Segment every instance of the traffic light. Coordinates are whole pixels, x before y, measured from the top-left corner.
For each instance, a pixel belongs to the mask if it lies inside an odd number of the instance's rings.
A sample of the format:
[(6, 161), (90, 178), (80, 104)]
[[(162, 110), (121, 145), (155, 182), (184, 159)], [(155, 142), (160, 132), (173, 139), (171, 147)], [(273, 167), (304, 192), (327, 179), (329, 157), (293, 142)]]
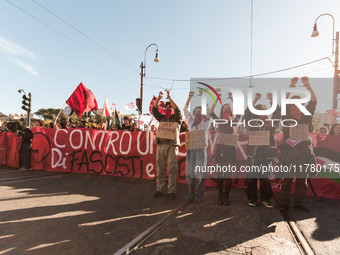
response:
[(22, 99), (23, 98), (22, 104), (24, 105), (21, 108), (26, 111), (28, 112), (28, 115), (31, 111), (31, 93), (27, 94), (29, 95), (23, 95)]
[(140, 112), (141, 110), (141, 99), (140, 98), (136, 98), (136, 103), (137, 109), (136, 110)]

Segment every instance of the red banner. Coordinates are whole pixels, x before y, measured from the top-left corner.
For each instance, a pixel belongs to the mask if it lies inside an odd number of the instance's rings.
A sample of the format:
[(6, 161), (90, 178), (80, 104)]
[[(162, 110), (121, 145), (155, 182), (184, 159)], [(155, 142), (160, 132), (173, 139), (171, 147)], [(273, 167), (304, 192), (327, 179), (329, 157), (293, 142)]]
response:
[[(138, 178), (153, 179), (157, 176), (155, 167), (156, 155), (156, 146), (154, 142), (154, 133), (148, 132), (110, 131), (87, 129), (61, 129), (33, 128), (32, 131), (34, 135), (32, 143), (31, 160), (31, 168), (39, 170), (86, 173), (121, 176)], [(340, 161), (340, 136), (325, 135), (309, 133), (313, 140), (314, 150), (319, 163), (330, 162), (336, 163)], [(334, 171), (332, 176), (325, 176), (325, 178), (314, 178), (309, 184), (309, 189), (307, 195), (312, 196), (340, 199), (340, 185), (339, 172)], [(21, 139), (16, 134), (8, 133), (0, 133), (0, 163), (15, 167), (19, 166), (19, 154)], [(180, 136), (181, 144), (179, 148), (178, 163), (179, 169), (176, 182), (186, 183), (185, 174), (185, 167), (186, 153), (184, 132)], [(249, 137), (245, 134), (240, 134), (237, 149), (237, 167), (246, 164), (246, 148)], [(211, 131), (208, 138), (209, 144), (207, 149), (208, 165), (214, 165), (215, 151), (217, 138), (216, 131)], [(246, 173), (235, 173), (233, 175), (233, 187), (246, 187)], [(216, 187), (216, 172), (212, 175), (207, 174), (206, 186)], [(272, 179), (273, 192), (280, 192), (281, 182)], [(279, 144), (282, 140), (282, 134), (275, 135)], [(274, 159), (272, 163), (277, 164), (278, 160)]]
[(12, 167), (19, 167), (19, 154), (21, 146), (22, 140), (18, 135), (10, 132), (0, 132), (0, 165), (6, 165)]

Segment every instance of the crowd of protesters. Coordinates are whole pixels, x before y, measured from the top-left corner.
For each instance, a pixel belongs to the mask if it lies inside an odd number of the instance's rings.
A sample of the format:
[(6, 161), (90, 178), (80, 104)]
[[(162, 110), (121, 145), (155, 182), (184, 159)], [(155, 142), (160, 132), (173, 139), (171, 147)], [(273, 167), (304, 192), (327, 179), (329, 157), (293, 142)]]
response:
[[(264, 115), (256, 115), (247, 108), (242, 118), (248, 125), (237, 128), (231, 125), (218, 125), (217, 136), (234, 136), (238, 133), (248, 133), (248, 140), (252, 131), (269, 133), (269, 145), (256, 145), (248, 144), (247, 148), (248, 166), (257, 166), (270, 165), (272, 159), (276, 157), (278, 148), (281, 152), (279, 166), (293, 165), (305, 167), (306, 164), (317, 164), (310, 137), (300, 140), (293, 140), (288, 126), (270, 125), (275, 122), (265, 122), (265, 120), (280, 119), (308, 126), (308, 131), (313, 133), (314, 129), (312, 121), (317, 102), (316, 96), (310, 84), (308, 77), (301, 77), (302, 85), (311, 93), (311, 99), (305, 107), (311, 115), (305, 115), (296, 105), (290, 104), (286, 106), (286, 114), (281, 116), (281, 109), (278, 104), (271, 117)], [(234, 117), (231, 103), (222, 105), (219, 116), (214, 113), (215, 103), (208, 111), (208, 115), (203, 115), (201, 106), (195, 107), (191, 113), (188, 108), (195, 91), (189, 91), (189, 96), (184, 108), (185, 121), (180, 120), (181, 111), (171, 97), (171, 93), (167, 90), (167, 99), (166, 106), (169, 106), (165, 114), (161, 114), (157, 109), (160, 99), (165, 95), (161, 91), (153, 108), (153, 116), (161, 122), (177, 122), (176, 136), (172, 139), (159, 138), (156, 142), (158, 144), (156, 161), (157, 179), (155, 198), (163, 196), (165, 192), (164, 179), (167, 166), (169, 175), (168, 192), (169, 199), (175, 199), (175, 184), (172, 180), (174, 169), (177, 169), (175, 164), (178, 146), (177, 137), (180, 131), (190, 131), (189, 137), (194, 136), (200, 129), (208, 142), (208, 130), (215, 130), (214, 126), (210, 124), (210, 119), (223, 119), (227, 121), (240, 119), (240, 116)], [(187, 147), (186, 162), (186, 177), (188, 184), (187, 202), (201, 203), (204, 199), (204, 186), (206, 175), (204, 171), (196, 173), (196, 166), (204, 168), (207, 163), (207, 155), (206, 150), (208, 143), (201, 142), (201, 147), (196, 148)], [(307, 191), (307, 179), (315, 176), (310, 172), (304, 170), (302, 174), (282, 176), (278, 174), (275, 179), (283, 179), (278, 208), (282, 211), (288, 210), (292, 180), (296, 177), (296, 186), (294, 198), (294, 208), (303, 212), (309, 212), (303, 204)], [(271, 202), (272, 190), (269, 173), (261, 174), (247, 175), (247, 185), (246, 194), (249, 206), (253, 207), (257, 206), (258, 190), (258, 183), (260, 187), (259, 194), (261, 203), (268, 208), (274, 208)], [(218, 195), (217, 204), (229, 206), (231, 202), (229, 197), (232, 181), (232, 177), (230, 172), (225, 173), (221, 171), (217, 173)], [(215, 154), (216, 169), (220, 166), (234, 165), (236, 161), (236, 146), (217, 143)], [(340, 135), (340, 124), (334, 123), (331, 127), (327, 122), (317, 131), (321, 134)], [(257, 103), (261, 98), (261, 94), (257, 93), (251, 107), (257, 110), (267, 110), (266, 105)], [(283, 133), (283, 142), (277, 147), (274, 135), (277, 131)], [(295, 76), (291, 81), (290, 88), (294, 88), (299, 79)], [(288, 92), (285, 98), (302, 99), (297, 95), (291, 96)], [(268, 92), (267, 96), (272, 106), (273, 100), (272, 94)], [(233, 102), (231, 92), (227, 97)], [(251, 127), (248, 120), (252, 120)], [(225, 185), (225, 192), (222, 191)]]
[[(187, 148), (185, 172), (188, 185), (188, 192), (186, 198), (186, 202), (202, 203), (204, 199), (204, 192), (206, 172), (197, 173), (194, 171), (196, 166), (207, 166), (207, 160), (208, 132), (217, 129), (217, 136), (234, 136), (240, 133), (248, 133), (252, 131), (269, 132), (269, 145), (247, 145), (247, 166), (261, 166), (271, 164), (271, 160), (276, 157), (278, 149), (282, 152), (278, 164), (283, 166), (292, 165), (303, 165), (316, 163), (311, 138), (301, 141), (291, 140), (288, 126), (270, 125), (274, 122), (267, 122), (263, 126), (264, 120), (279, 119), (290, 121), (294, 120), (299, 125), (308, 125), (309, 132), (315, 132), (312, 121), (317, 102), (317, 98), (306, 76), (301, 78), (304, 87), (311, 93), (311, 99), (305, 107), (312, 115), (306, 115), (295, 105), (289, 103), (286, 107), (286, 115), (281, 115), (281, 108), (278, 104), (271, 117), (266, 115), (256, 115), (247, 108), (241, 119), (240, 115), (234, 116), (232, 106), (233, 100), (232, 93), (227, 94), (232, 103), (222, 105), (218, 117), (214, 112), (215, 104), (208, 108), (207, 114), (203, 116), (201, 106), (196, 107), (191, 114), (189, 107), (191, 99), (194, 95), (194, 91), (189, 91), (189, 96), (183, 110), (184, 118), (181, 110), (171, 96), (171, 92), (167, 90), (167, 100), (164, 111), (159, 111), (159, 105), (165, 93), (161, 91), (152, 108), (153, 117), (162, 125), (171, 125), (163, 122), (172, 122), (174, 137), (155, 137), (155, 144), (157, 144), (156, 159), (155, 163), (157, 172), (155, 198), (163, 196), (166, 191), (166, 174), (168, 170), (168, 179), (167, 190), (169, 199), (176, 199), (176, 178), (178, 170), (177, 157), (180, 144), (179, 134), (190, 130), (190, 135), (202, 130), (206, 144), (198, 148)], [(89, 128), (101, 130), (128, 131), (141, 131), (138, 121), (133, 121), (129, 116), (125, 116), (122, 123), (115, 123), (109, 127), (102, 121), (98, 125), (81, 118), (74, 125), (65, 120), (57, 124), (53, 122), (46, 123), (39, 119), (34, 120), (32, 126), (38, 128), (66, 129), (71, 128)], [(288, 210), (292, 180), (296, 178), (294, 201), (294, 207), (298, 210), (308, 213), (308, 209), (302, 204), (307, 192), (307, 178), (312, 175), (305, 170), (303, 175), (289, 176), (276, 175), (277, 179), (283, 179), (279, 204), (279, 209), (283, 211)], [(247, 175), (247, 184), (246, 195), (248, 199), (248, 205), (253, 207), (257, 206), (258, 192), (258, 186), (260, 186), (259, 194), (261, 203), (268, 208), (274, 208), (271, 202), (272, 190), (269, 174), (261, 175)], [(0, 132), (8, 132), (17, 133), (22, 139), (22, 145), (20, 151), (20, 163), (21, 169), (29, 170), (29, 157), (30, 145), (33, 135), (30, 129), (26, 127), (24, 120), (6, 122), (0, 119)], [(218, 193), (217, 204), (229, 206), (231, 202), (229, 196), (232, 184), (232, 177), (231, 172), (217, 172)], [(236, 146), (217, 143), (215, 153), (215, 164), (221, 166), (230, 166), (236, 164)], [(340, 135), (340, 123), (325, 123), (316, 131), (323, 135)], [(268, 110), (266, 105), (257, 103), (263, 95), (257, 93), (252, 103), (252, 108), (258, 110)], [(212, 126), (211, 119), (223, 119), (227, 121), (231, 120), (237, 125), (222, 125)], [(280, 131), (283, 135), (283, 142), (277, 147), (274, 135)], [(291, 81), (290, 88), (294, 88), (299, 79), (295, 76)], [(147, 131), (156, 133), (158, 128), (156, 125), (151, 125)], [(267, 96), (271, 106), (273, 103), (272, 94), (268, 92)], [(287, 93), (286, 98), (297, 99), (302, 98), (297, 95), (291, 96)], [(245, 127), (237, 124), (240, 119), (240, 123), (248, 123)], [(255, 120), (250, 127), (248, 120)]]

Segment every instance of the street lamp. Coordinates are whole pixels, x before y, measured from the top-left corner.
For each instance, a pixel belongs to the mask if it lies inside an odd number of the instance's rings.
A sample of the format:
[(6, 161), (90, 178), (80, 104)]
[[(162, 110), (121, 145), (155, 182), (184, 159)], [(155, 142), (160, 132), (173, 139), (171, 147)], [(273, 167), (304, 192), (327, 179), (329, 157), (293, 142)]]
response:
[(19, 89), (18, 92), (21, 93), (22, 93), (22, 92), (26, 95), (25, 91), (23, 89)]
[(160, 62), (158, 55), (158, 46), (154, 43), (152, 43), (146, 48), (145, 53), (144, 60), (144, 64), (142, 61), (140, 66), (141, 68), (141, 74), (140, 72), (141, 78), (141, 85), (140, 96), (140, 100), (136, 100), (139, 101), (139, 105), (138, 103), (137, 106), (139, 109), (140, 114), (142, 115), (143, 111), (142, 109), (143, 107), (143, 77), (145, 77), (146, 71), (146, 53), (149, 47), (153, 45), (157, 46), (156, 47), (156, 54), (154, 60), (154, 62)]
[[(331, 14), (325, 13), (317, 17), (314, 24), (313, 31), (311, 35), (311, 37), (316, 37), (320, 34), (319, 33), (317, 29), (317, 20), (322, 16), (326, 15), (332, 17), (333, 21), (333, 30), (332, 49), (332, 54), (335, 54), (334, 69), (334, 74), (333, 93), (333, 109), (337, 108), (337, 95), (340, 94), (339, 72), (338, 60), (339, 52), (339, 31), (336, 32), (336, 39), (334, 39), (334, 35), (335, 21), (334, 17)], [(334, 41), (335, 43), (335, 52), (334, 49)]]

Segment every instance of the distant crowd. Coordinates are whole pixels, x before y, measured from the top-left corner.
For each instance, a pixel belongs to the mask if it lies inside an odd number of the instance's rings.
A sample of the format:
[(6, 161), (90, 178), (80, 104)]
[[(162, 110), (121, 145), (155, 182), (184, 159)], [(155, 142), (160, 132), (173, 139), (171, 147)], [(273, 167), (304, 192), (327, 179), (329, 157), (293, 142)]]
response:
[[(81, 128), (87, 128), (101, 130), (126, 131), (150, 131), (156, 133), (158, 128), (155, 124), (151, 125), (148, 129), (142, 130), (139, 126), (137, 121), (134, 122), (128, 115), (123, 118), (123, 124), (120, 123), (112, 125), (112, 128), (107, 127), (105, 122), (101, 122), (98, 124), (91, 122), (89, 122), (85, 119), (79, 119), (76, 124), (64, 120), (58, 123), (51, 122), (47, 123), (40, 119), (33, 119), (31, 127), (40, 127), (56, 129)], [(7, 132), (18, 133), (23, 130), (26, 125), (26, 121), (23, 119), (17, 120), (5, 121), (0, 118), (0, 132)], [(326, 122), (320, 127), (315, 127), (311, 126), (311, 132), (315, 133), (335, 135), (340, 135), (340, 123), (337, 122), (332, 124), (332, 125)], [(187, 121), (183, 119), (180, 129), (180, 133), (184, 132), (189, 131), (189, 127)], [(247, 133), (247, 129), (241, 125), (238, 125), (235, 130), (236, 133)], [(215, 128), (211, 122), (208, 130), (210, 131), (219, 129), (217, 124)], [(276, 128), (276, 132), (282, 132), (282, 127)], [(242, 117), (241, 122), (243, 122), (244, 117)]]

